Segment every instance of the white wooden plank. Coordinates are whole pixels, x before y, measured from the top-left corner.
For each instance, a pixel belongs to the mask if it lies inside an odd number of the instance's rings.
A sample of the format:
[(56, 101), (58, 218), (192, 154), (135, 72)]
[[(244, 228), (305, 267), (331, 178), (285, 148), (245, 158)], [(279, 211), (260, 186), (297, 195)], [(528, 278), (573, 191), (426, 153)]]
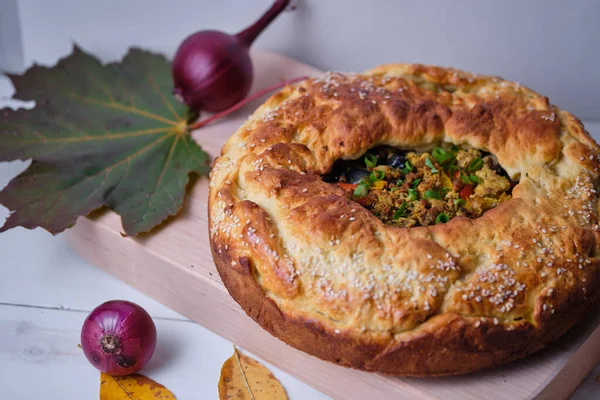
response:
[[(98, 397), (99, 374), (88, 362), (78, 347), (81, 324), (88, 313), (60, 310), (48, 310), (10, 306), (0, 306), (0, 371), (3, 399), (41, 399), (50, 398), (73, 399), (93, 399)], [(158, 333), (157, 349), (149, 364), (142, 372), (173, 391), (179, 400), (217, 399), (217, 385), (222, 364), (232, 353), (233, 349), (229, 342), (193, 322), (155, 319)], [(327, 400), (325, 396), (270, 365), (265, 363), (288, 391), (292, 400), (312, 399), (317, 400)]]

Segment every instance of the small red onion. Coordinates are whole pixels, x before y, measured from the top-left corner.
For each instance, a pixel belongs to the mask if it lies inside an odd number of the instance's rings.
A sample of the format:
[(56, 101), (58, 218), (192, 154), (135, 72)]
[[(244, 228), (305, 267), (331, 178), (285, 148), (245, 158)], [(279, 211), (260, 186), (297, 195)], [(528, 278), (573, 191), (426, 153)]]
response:
[(235, 35), (231, 35), (223, 32), (209, 30), (196, 32), (184, 40), (177, 50), (172, 65), (172, 73), (175, 86), (174, 91), (175, 96), (181, 99), (192, 109), (196, 111), (205, 110), (211, 112), (219, 112), (231, 107), (245, 98), (249, 91), (253, 80), (253, 68), (249, 52), (249, 48), (258, 35), (289, 5), (290, 0), (277, 0), (267, 12), (251, 26)]
[(84, 353), (90, 363), (100, 371), (113, 375), (126, 375), (134, 373), (144, 367), (150, 359), (155, 349), (157, 336), (155, 326), (149, 314), (141, 307), (131, 302), (120, 300), (114, 300), (103, 303), (93, 310), (84, 322), (81, 333), (81, 345)]

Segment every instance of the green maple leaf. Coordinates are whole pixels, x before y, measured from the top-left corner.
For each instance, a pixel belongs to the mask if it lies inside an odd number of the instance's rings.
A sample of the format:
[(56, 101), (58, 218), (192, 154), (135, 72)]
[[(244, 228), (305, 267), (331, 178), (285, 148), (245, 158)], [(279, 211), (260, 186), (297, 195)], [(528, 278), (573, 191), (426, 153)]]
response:
[(207, 174), (209, 170), (209, 157), (189, 135), (187, 108), (171, 96), (172, 84), (170, 63), (162, 56), (132, 48), (121, 62), (104, 65), (98, 60), (75, 46), (73, 53), (50, 68), (34, 66), (21, 75), (9, 75), (16, 91), (14, 98), (27, 101), (34, 100), (37, 105), (32, 109), (0, 109), (0, 161), (34, 159), (28, 169), (12, 180), (0, 194), (0, 200), (11, 212), (0, 232), (19, 226), (28, 228), (43, 227), (54, 235), (75, 224), (77, 218), (103, 206), (108, 206), (121, 215), (125, 232), (130, 235), (148, 231), (181, 209), (190, 173)]

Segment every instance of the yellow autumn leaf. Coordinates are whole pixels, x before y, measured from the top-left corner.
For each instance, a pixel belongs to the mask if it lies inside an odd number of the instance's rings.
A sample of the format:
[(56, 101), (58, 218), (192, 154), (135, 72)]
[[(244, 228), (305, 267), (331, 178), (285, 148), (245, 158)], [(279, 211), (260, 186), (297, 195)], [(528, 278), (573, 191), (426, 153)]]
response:
[(100, 400), (176, 400), (175, 396), (166, 388), (162, 385), (140, 374), (135, 374), (124, 376), (112, 376), (101, 372), (100, 379)]
[(228, 400), (232, 399), (241, 400), (288, 400), (288, 397), (283, 387), (277, 379), (272, 374), (269, 370), (257, 361), (238, 352), (237, 348), (234, 347), (234, 354), (223, 363), (218, 387), (220, 400)]

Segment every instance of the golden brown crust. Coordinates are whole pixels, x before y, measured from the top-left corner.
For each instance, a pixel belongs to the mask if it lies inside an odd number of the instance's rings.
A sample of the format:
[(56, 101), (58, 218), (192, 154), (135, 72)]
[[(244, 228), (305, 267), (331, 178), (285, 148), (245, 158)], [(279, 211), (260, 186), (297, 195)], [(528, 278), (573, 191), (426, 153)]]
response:
[[(468, 372), (504, 363), (540, 349), (572, 327), (600, 298), (600, 273), (597, 187), (600, 149), (574, 116), (551, 105), (545, 97), (515, 83), (451, 69), (419, 65), (395, 64), (381, 66), (362, 75), (331, 73), (322, 79), (311, 79), (272, 96), (227, 142), (212, 168), (209, 201), (211, 247), (217, 268), (231, 295), (249, 315), (270, 332), (291, 345), (323, 359), (356, 368), (400, 375), (444, 375)], [(407, 229), (388, 226), (344, 195), (343, 190), (320, 179), (337, 159), (354, 159), (378, 144), (427, 150), (443, 141), (479, 148), (495, 154), (503, 168), (520, 183), (513, 189), (513, 198), (473, 220), (458, 216), (446, 224)]]

